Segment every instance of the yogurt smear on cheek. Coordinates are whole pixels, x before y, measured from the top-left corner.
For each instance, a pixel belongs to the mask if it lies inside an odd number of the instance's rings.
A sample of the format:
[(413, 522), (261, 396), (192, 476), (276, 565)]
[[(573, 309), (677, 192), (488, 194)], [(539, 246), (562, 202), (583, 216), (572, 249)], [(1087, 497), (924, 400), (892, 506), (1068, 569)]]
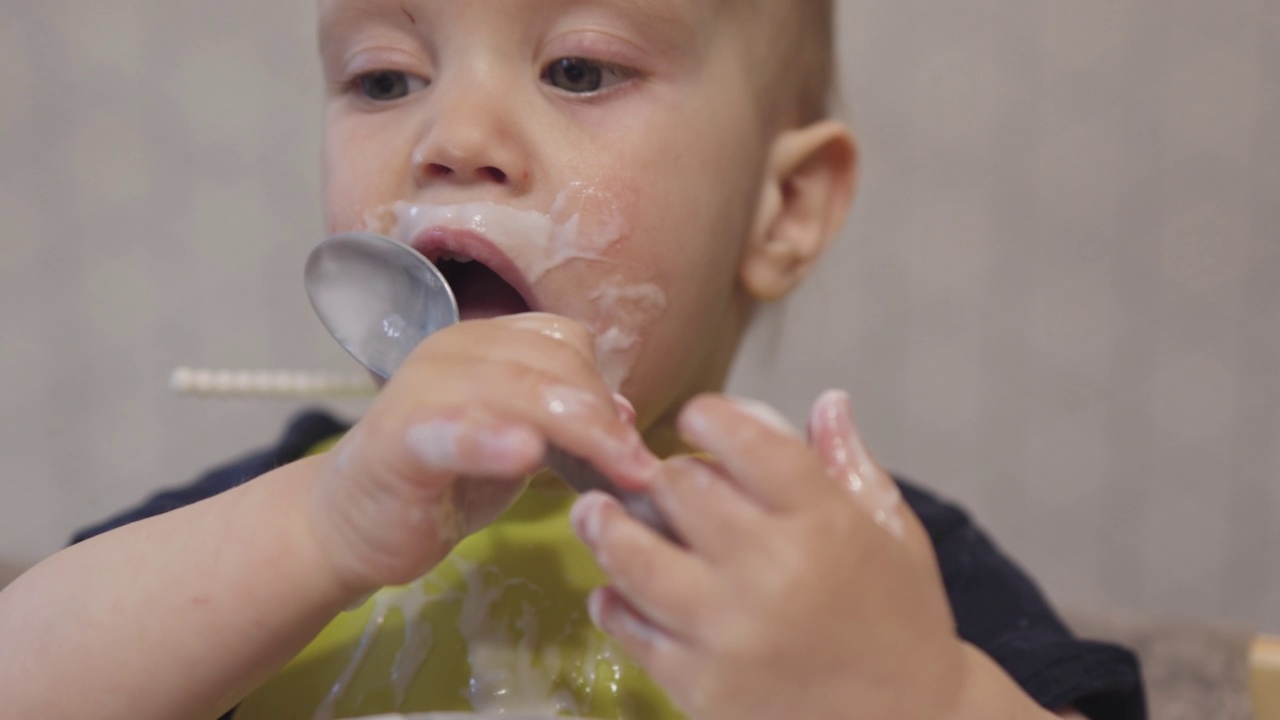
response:
[(607, 255), (625, 241), (627, 228), (613, 200), (597, 189), (584, 183), (573, 183), (558, 195), (547, 213), (518, 209), (490, 202), (438, 205), (400, 202), (366, 213), (366, 228), (407, 244), (429, 227), (470, 231), (487, 239), (508, 256), (536, 291), (546, 286), (546, 278), (553, 270), (572, 264), (588, 263), (611, 269), (602, 280), (584, 289), (586, 302), (548, 310), (581, 322), (594, 332), (599, 370), (606, 382), (616, 393), (630, 376), (640, 354), (646, 329), (659, 319), (667, 307), (666, 295), (659, 286), (631, 277)]

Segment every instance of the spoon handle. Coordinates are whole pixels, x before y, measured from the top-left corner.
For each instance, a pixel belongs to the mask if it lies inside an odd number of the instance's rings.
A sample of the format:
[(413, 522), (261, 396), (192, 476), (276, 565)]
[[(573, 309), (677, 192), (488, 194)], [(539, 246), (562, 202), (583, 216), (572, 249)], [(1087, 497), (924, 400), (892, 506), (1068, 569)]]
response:
[(648, 494), (624, 492), (618, 488), (588, 462), (571, 454), (556, 446), (548, 447), (547, 462), (548, 467), (579, 493), (595, 490), (603, 492), (617, 498), (632, 516), (670, 540), (678, 544), (682, 544), (667, 521), (661, 514)]

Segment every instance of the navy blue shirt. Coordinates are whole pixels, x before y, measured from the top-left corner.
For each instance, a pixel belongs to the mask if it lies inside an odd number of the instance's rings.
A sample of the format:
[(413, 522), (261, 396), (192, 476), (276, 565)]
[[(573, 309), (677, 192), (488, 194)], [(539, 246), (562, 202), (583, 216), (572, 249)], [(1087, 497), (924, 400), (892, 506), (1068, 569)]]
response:
[[(924, 524), (933, 543), (960, 636), (989, 655), (1041, 706), (1053, 710), (1072, 706), (1093, 720), (1146, 720), (1144, 693), (1137, 658), (1119, 646), (1076, 639), (1054, 612), (1034, 583), (985, 536), (963, 511), (899, 479), (905, 499)], [(104, 523), (76, 533), (73, 543), (211, 497), (304, 456), (312, 447), (347, 430), (348, 426), (321, 412), (307, 412), (294, 419), (276, 445), (210, 471), (190, 485), (158, 493), (139, 506)]]

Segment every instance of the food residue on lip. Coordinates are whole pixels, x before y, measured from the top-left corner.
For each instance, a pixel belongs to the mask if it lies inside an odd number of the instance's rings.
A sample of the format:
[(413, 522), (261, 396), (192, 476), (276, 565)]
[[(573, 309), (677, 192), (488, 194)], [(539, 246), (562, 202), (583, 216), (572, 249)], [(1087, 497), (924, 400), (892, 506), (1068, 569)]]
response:
[(547, 213), (531, 210), (522, 210), (486, 201), (444, 205), (399, 201), (366, 214), (366, 229), (389, 236), (401, 243), (409, 244), (424, 230), (435, 227), (470, 231), (488, 239), (510, 258), (528, 282), (537, 283), (550, 271), (572, 260), (606, 261), (605, 252), (624, 237), (625, 229), (617, 212), (602, 194), (580, 183), (575, 183), (558, 195)]
[(485, 201), (448, 205), (437, 205), (400, 201), (366, 214), (366, 227), (407, 245), (428, 228), (447, 228), (474, 232), (491, 242), (507, 255), (528, 283), (537, 287), (551, 271), (574, 261), (605, 263), (612, 277), (601, 283), (587, 296), (588, 306), (575, 311), (570, 303), (554, 303), (549, 309), (581, 322), (594, 332), (600, 372), (611, 389), (619, 392), (638, 359), (645, 329), (665, 312), (667, 298), (659, 286), (624, 276), (625, 269), (611, 263), (606, 253), (625, 238), (627, 228), (614, 202), (601, 191), (584, 183), (573, 183), (556, 197), (547, 213), (520, 209)]

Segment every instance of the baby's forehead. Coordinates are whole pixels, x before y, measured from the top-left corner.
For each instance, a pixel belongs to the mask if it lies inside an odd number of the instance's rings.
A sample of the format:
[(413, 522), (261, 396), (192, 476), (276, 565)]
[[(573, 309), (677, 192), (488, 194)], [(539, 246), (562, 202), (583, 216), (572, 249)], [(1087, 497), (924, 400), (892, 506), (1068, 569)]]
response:
[[(552, 9), (582, 5), (592, 5), (632, 7), (648, 11), (655, 14), (678, 15), (688, 13), (705, 13), (723, 8), (755, 4), (760, 0), (465, 0), (474, 4), (488, 4), (497, 9), (514, 4), (529, 7)], [(398, 5), (409, 8), (437, 3), (452, 3), (460, 0), (317, 0), (317, 5), (322, 9), (336, 5), (374, 6), (379, 4)]]

